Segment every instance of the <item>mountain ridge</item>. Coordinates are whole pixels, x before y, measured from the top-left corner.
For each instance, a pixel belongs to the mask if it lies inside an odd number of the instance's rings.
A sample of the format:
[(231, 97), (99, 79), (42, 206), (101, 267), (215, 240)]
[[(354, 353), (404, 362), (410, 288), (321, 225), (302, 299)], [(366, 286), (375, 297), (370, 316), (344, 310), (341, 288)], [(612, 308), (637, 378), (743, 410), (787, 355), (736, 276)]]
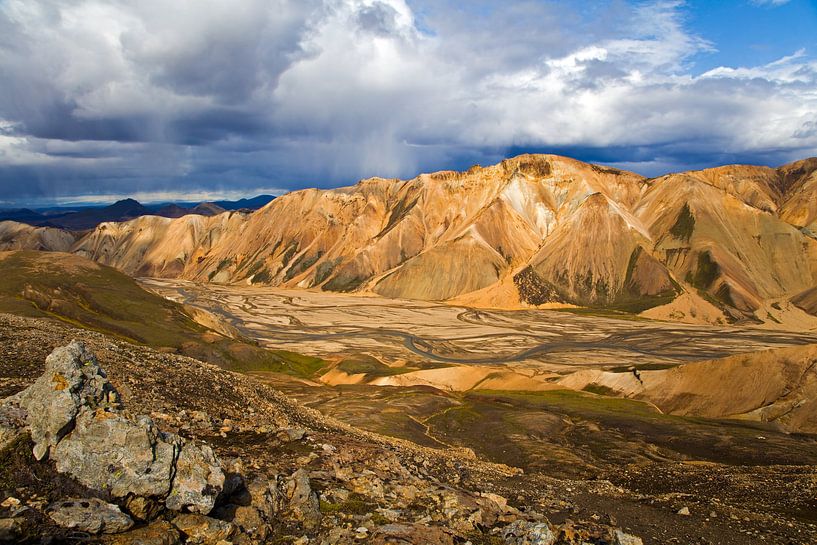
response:
[(271, 195), (259, 195), (254, 197), (231, 201), (225, 200), (213, 202), (208, 201), (187, 203), (183, 202), (175, 202), (144, 205), (133, 198), (121, 199), (110, 205), (98, 206), (84, 206), (77, 209), (63, 208), (59, 207), (33, 210), (28, 208), (0, 209), (0, 221), (14, 221), (37, 227), (51, 227), (80, 232), (95, 228), (101, 223), (126, 221), (139, 217), (151, 215), (172, 218), (176, 218), (193, 214), (205, 216), (213, 216), (229, 211), (251, 211), (262, 207), (275, 198)]
[[(160, 221), (147, 216), (121, 223), (103, 223), (75, 241), (70, 250), (133, 275), (176, 277), (192, 280), (373, 293), (389, 297), (434, 300), (467, 300), (474, 306), (517, 308), (551, 304), (568, 304), (638, 312), (666, 306), (665, 314), (692, 321), (688, 301), (702, 299), (720, 310), (722, 321), (775, 322), (760, 310), (813, 288), (817, 283), (817, 161), (812, 158), (774, 168), (742, 165), (730, 165), (648, 179), (631, 172), (594, 165), (561, 156), (525, 154), (486, 167), (422, 174), (410, 180), (370, 178), (351, 186), (331, 190), (303, 189), (277, 198), (253, 213), (231, 212), (210, 217), (190, 216)], [(13, 229), (0, 223), (0, 246), (25, 239), (17, 227), (14, 236), (4, 235)], [(684, 310), (671, 305), (685, 294)], [(709, 305), (700, 314), (712, 315)]]

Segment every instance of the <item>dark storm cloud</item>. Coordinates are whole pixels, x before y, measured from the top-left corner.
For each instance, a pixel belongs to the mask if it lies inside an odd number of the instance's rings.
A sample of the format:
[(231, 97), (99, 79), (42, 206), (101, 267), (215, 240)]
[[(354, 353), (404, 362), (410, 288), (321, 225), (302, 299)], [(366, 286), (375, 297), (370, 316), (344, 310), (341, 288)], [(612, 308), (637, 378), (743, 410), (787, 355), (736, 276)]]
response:
[(794, 137), (800, 139), (809, 139), (817, 136), (817, 117), (814, 121), (807, 121), (803, 123), (801, 127), (794, 133)]
[(131, 142), (150, 141), (156, 138), (157, 129), (155, 121), (150, 115), (135, 115), (124, 117), (115, 116), (99, 119), (89, 119), (77, 118), (74, 114), (78, 105), (69, 103), (46, 104), (34, 115), (27, 116), (21, 120), (21, 126), (25, 133), (37, 138), (55, 140), (78, 141), (90, 140), (103, 141)]
[(168, 122), (167, 135), (169, 140), (179, 144), (194, 145), (203, 145), (235, 135), (240, 135), (251, 138), (257, 135), (261, 135), (269, 130), (268, 120), (256, 113), (226, 108), (214, 108), (213, 110), (196, 114), (189, 117), (179, 117)]
[(719, 68), (703, 74), (692, 74), (689, 59), (714, 47), (685, 27), (682, 1), (631, 2), (622, 0), (583, 6), (567, 1), (544, 2), (524, 0), (462, 2), (414, 0), (267, 0), (168, 2), (161, 0), (4, 0), (0, 10), (0, 201), (87, 194), (271, 188), (326, 187), (372, 175), (409, 176), (419, 171), (493, 163), (512, 153), (531, 151), (554, 152), (651, 173), (734, 161), (780, 163), (816, 152), (817, 65), (802, 53), (762, 66)]

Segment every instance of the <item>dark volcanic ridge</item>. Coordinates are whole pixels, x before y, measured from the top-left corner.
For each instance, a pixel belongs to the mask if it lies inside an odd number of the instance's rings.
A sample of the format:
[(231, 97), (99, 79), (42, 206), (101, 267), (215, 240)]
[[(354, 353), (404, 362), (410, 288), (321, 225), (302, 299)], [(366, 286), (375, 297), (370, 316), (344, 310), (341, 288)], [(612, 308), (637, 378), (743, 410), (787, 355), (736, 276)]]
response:
[(56, 207), (33, 210), (29, 208), (7, 209), (0, 209), (0, 221), (14, 221), (37, 227), (49, 227), (75, 231), (82, 231), (94, 228), (101, 223), (126, 221), (147, 215), (152, 215), (170, 218), (177, 218), (187, 215), (213, 216), (229, 211), (250, 211), (258, 209), (269, 203), (274, 197), (270, 195), (260, 195), (252, 198), (244, 198), (234, 201), (225, 200), (212, 202), (190, 203), (169, 203), (154, 205), (144, 205), (132, 198), (124, 199), (107, 206), (83, 206), (72, 209), (68, 207)]

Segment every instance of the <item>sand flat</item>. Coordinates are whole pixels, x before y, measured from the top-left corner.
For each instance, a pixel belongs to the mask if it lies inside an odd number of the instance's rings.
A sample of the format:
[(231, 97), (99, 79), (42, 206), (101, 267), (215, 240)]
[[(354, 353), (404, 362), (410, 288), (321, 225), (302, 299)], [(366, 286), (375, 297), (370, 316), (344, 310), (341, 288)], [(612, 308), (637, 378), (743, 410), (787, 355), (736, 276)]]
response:
[[(546, 389), (548, 383), (581, 370), (619, 370), (633, 366), (643, 369), (657, 369), (768, 349), (817, 343), (817, 334), (746, 327), (718, 327), (640, 319), (626, 316), (600, 316), (581, 312), (553, 310), (480, 310), (448, 304), (385, 298), (371, 295), (326, 293), (321, 291), (195, 283), (181, 280), (141, 279), (141, 285), (166, 297), (203, 310), (248, 337), (270, 348), (291, 350), (337, 362), (348, 357), (370, 355), (389, 368), (419, 367), (423, 369), (370, 379), (351, 374), (348, 380), (352, 383), (367, 382), (386, 385), (426, 385), (460, 391), (490, 384), (491, 388)], [(343, 373), (326, 376), (333, 385), (343, 380)]]

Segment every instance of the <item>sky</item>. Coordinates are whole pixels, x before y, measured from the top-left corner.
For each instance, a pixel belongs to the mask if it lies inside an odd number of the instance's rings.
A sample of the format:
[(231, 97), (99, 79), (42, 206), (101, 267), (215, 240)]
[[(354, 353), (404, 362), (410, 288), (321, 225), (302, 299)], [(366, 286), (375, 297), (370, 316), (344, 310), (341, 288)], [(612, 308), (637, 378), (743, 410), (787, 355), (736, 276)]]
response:
[(817, 154), (817, 0), (603, 0), (591, 2), (572, 0), (143, 0), (0, 0), (0, 206), (102, 201), (137, 194), (145, 201), (280, 193), (304, 187), (337, 187), (371, 176), (410, 178), (421, 172), (486, 165), (523, 152), (555, 153), (632, 170), (648, 176), (731, 163), (778, 165)]

